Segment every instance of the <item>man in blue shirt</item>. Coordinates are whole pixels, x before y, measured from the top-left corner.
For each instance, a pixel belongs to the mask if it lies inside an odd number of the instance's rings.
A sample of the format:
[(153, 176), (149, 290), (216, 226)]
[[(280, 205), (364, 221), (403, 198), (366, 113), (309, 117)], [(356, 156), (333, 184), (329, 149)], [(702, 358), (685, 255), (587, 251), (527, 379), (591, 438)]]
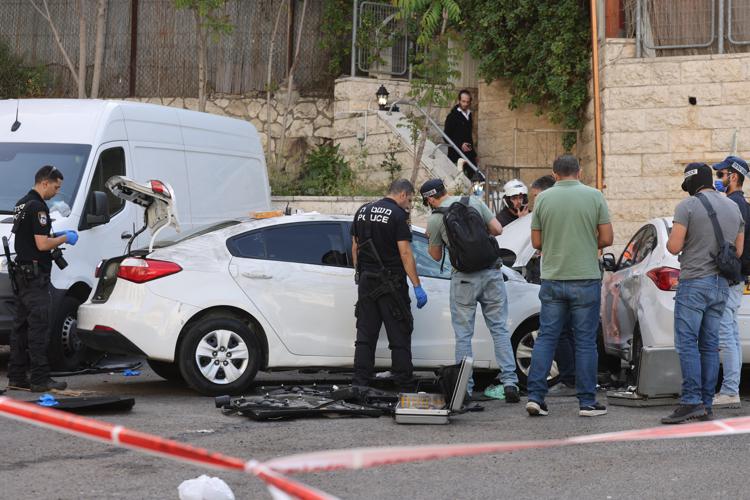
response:
[[(725, 309), (720, 323), (719, 336), (721, 359), (723, 367), (723, 381), (719, 393), (715, 395), (713, 402), (713, 408), (740, 408), (739, 386), (742, 363), (742, 351), (740, 343), (737, 316), (743, 294), (745, 283), (739, 283), (729, 287), (729, 293)], [(745, 224), (745, 245), (741, 258), (743, 275), (747, 277), (750, 273), (750, 218), (750, 206), (745, 199), (742, 188), (744, 180), (749, 171), (747, 163), (741, 158), (734, 156), (729, 156), (723, 161), (713, 165), (717, 177), (716, 186), (718, 190), (726, 192), (729, 199), (737, 203)]]

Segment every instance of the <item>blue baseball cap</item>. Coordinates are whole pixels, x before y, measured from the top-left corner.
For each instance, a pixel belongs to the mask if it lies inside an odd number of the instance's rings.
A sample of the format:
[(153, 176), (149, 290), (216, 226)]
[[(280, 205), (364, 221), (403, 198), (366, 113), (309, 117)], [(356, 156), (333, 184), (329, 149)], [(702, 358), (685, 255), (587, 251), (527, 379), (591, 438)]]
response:
[(728, 156), (721, 162), (712, 165), (713, 169), (716, 170), (732, 169), (744, 177), (748, 177), (750, 174), (750, 170), (746, 161), (736, 156)]

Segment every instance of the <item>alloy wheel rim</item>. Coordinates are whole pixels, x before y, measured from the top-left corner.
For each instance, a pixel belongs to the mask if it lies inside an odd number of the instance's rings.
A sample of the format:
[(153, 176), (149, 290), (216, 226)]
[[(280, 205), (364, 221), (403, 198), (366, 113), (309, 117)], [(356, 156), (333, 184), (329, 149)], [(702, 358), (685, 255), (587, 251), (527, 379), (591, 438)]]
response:
[[(516, 363), (519, 370), (527, 377), (530, 371), (531, 359), (534, 343), (539, 333), (538, 328), (528, 333), (522, 337), (516, 349)], [(547, 380), (553, 379), (559, 376), (559, 368), (556, 361), (554, 359)]]
[(241, 377), (247, 369), (249, 362), (249, 351), (246, 342), (236, 333), (229, 330), (214, 330), (204, 335), (199, 342), (195, 350), (195, 359), (198, 368), (204, 378), (213, 384), (224, 385), (232, 383)]
[(76, 333), (77, 329), (77, 319), (73, 316), (67, 316), (63, 322), (61, 333), (61, 341), (65, 357), (70, 357), (81, 349), (81, 342)]

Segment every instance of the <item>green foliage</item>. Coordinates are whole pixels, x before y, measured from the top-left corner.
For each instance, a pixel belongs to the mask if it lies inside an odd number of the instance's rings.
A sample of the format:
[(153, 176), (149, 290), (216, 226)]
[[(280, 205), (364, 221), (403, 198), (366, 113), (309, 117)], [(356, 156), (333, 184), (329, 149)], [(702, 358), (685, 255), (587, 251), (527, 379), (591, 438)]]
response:
[(319, 41), (320, 47), (330, 53), (328, 71), (332, 78), (336, 78), (349, 68), (351, 53), (352, 15), (353, 4), (351, 0), (324, 0), (323, 17), (326, 21), (321, 26), (321, 37)]
[(325, 144), (319, 146), (308, 154), (304, 162), (300, 175), (296, 179), (280, 174), (271, 177), (272, 192), (276, 195), (336, 196), (351, 195), (354, 189), (354, 175), (347, 161), (339, 151), (339, 145)]
[(200, 20), (201, 25), (207, 29), (215, 38), (223, 34), (230, 34), (233, 30), (234, 26), (230, 21), (229, 15), (220, 13), (222, 12), (229, 0), (174, 0), (175, 7), (179, 9), (188, 9), (196, 13)]
[(17, 56), (6, 43), (0, 42), (0, 99), (4, 99), (24, 97), (38, 97), (46, 95), (49, 79), (45, 69), (42, 66), (34, 67), (26, 65), (21, 57)]
[(381, 56), (383, 51), (393, 46), (398, 33), (385, 29), (372, 13), (366, 12), (359, 21), (359, 25), (357, 31), (357, 48), (364, 49), (365, 59), (363, 66), (366, 68), (371, 68), (385, 64), (385, 60)]
[[(579, 0), (461, 0), (465, 19), (463, 30), (470, 51), (479, 61), (480, 76), (489, 81), (504, 78), (509, 80), (512, 94), (511, 109), (526, 104), (537, 105), (539, 113), (547, 113), (551, 121), (567, 128), (580, 130), (584, 123), (584, 113), (588, 98), (588, 85), (591, 59), (590, 18), (586, 3)], [(576, 142), (575, 134), (568, 134), (563, 144), (569, 151)]]
[(384, 159), (380, 165), (381, 169), (388, 172), (390, 181), (392, 182), (399, 178), (403, 167), (400, 162), (396, 158), (396, 154), (399, 144), (395, 142), (391, 142), (389, 151), (385, 155)]
[(416, 41), (418, 45), (424, 48), (429, 46), (432, 42), (435, 36), (444, 30), (441, 25), (445, 22), (451, 22), (455, 23), (460, 21), (461, 13), (461, 8), (456, 0), (394, 0), (395, 5), (400, 9), (401, 14), (404, 18), (415, 17), (419, 20), (419, 27)]

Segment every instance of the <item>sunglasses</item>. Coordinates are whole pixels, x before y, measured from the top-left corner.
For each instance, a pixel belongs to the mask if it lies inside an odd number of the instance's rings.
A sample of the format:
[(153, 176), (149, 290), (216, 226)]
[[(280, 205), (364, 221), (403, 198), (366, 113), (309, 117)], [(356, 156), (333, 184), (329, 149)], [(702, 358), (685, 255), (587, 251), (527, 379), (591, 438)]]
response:
[(728, 177), (735, 172), (731, 172), (724, 170), (719, 170), (721, 171), (717, 171), (716, 174), (717, 178), (721, 179), (725, 177), (725, 176)]

